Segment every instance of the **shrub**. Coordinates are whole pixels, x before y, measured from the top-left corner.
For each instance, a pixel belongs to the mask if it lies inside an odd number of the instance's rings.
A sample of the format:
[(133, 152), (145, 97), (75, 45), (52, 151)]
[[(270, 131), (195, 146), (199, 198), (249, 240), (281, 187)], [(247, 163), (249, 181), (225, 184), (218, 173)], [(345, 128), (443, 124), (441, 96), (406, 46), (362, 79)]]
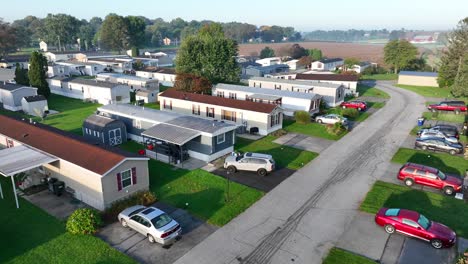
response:
[(306, 124), (310, 123), (311, 119), (310, 114), (308, 112), (304, 111), (296, 111), (294, 114), (295, 119), (297, 123), (302, 124)]
[(272, 136), (279, 137), (286, 135), (288, 133), (287, 131), (283, 129), (278, 129), (280, 130), (277, 130), (271, 133)]
[(343, 109), (341, 113), (344, 116), (351, 118), (357, 118), (359, 115), (359, 111), (357, 109), (351, 108), (345, 108), (347, 109)]
[(120, 212), (129, 207), (136, 205), (145, 205), (145, 206), (153, 204), (157, 201), (156, 197), (154, 193), (150, 191), (140, 191), (127, 198), (116, 201), (104, 212), (103, 217), (105, 223), (111, 223), (117, 220), (117, 217)]
[(74, 234), (95, 234), (102, 223), (101, 217), (98, 211), (92, 209), (84, 208), (76, 209), (68, 219), (66, 225), (66, 229), (69, 233)]
[(431, 119), (435, 119), (434, 120), (438, 118), (439, 114), (439, 111), (434, 111), (436, 112), (432, 112), (431, 117)]
[(339, 135), (345, 132), (346, 131), (346, 127), (343, 124), (339, 122), (338, 122), (333, 125), (328, 125), (327, 128), (328, 133), (335, 135)]

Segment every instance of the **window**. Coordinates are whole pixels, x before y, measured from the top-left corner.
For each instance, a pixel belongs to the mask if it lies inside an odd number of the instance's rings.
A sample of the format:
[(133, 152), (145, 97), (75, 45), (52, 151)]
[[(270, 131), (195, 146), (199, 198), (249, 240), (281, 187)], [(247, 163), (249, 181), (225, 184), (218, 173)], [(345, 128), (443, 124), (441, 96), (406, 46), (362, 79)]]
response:
[(230, 111), (222, 110), (221, 113), (221, 119), (224, 120), (232, 121), (236, 122), (236, 112), (234, 111)]
[(69, 84), (69, 89), (72, 90), (72, 86), (70, 85)]
[(160, 228), (168, 224), (172, 221), (172, 218), (168, 215), (165, 213), (162, 214), (152, 219), (151, 221), (156, 229)]
[(84, 87), (81, 87), (81, 90), (83, 94), (84, 92)]
[(426, 230), (430, 227), (431, 223), (431, 221), (427, 219), (424, 215), (420, 215), (419, 220), (418, 218), (418, 223)]
[(236, 93), (231, 93), (230, 91), (229, 96), (229, 98), (233, 99), (237, 99), (237, 97)]
[(192, 107), (192, 114), (196, 115), (200, 115), (200, 105), (197, 105), (193, 104)]
[(276, 113), (278, 114), (274, 114), (270, 116), (270, 127), (276, 126), (277, 125), (281, 123), (281, 117), (282, 113)]
[(217, 136), (217, 144), (220, 144), (225, 142), (225, 134), (221, 134)]
[(217, 91), (217, 97), (224, 97), (224, 91)]
[(410, 226), (414, 228), (418, 228), (420, 226), (415, 222), (414, 221), (407, 219), (403, 219), (402, 222), (404, 224)]
[(131, 185), (132, 185), (132, 179), (131, 170), (127, 170), (121, 173), (121, 184), (122, 188), (125, 188)]
[(404, 168), (403, 171), (403, 172), (411, 174), (415, 171), (414, 170), (413, 168), (406, 167), (408, 168)]
[(206, 107), (206, 115), (207, 117), (211, 117), (213, 118), (215, 117), (214, 112), (214, 108)]

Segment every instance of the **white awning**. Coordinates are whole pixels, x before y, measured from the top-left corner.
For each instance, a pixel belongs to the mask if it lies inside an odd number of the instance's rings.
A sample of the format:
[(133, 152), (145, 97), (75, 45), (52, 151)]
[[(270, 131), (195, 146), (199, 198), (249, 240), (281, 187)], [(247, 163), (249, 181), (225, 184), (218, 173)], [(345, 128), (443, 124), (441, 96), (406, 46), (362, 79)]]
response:
[(6, 177), (12, 176), (19, 173), (53, 162), (59, 160), (54, 157), (43, 152), (37, 151), (21, 144), (20, 146), (13, 147), (0, 150), (0, 174)]

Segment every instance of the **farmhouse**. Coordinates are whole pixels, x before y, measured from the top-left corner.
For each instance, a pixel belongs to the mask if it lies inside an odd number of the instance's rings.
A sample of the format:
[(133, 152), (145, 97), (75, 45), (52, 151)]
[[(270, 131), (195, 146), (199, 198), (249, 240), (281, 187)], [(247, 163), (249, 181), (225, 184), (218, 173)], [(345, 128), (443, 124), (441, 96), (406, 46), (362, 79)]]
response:
[(313, 81), (343, 85), (346, 89), (346, 94), (357, 94), (357, 85), (359, 77), (356, 75), (333, 74), (297, 74), (295, 77), (296, 80)]
[(235, 124), (241, 127), (242, 131), (257, 131), (261, 135), (266, 135), (277, 130), (282, 128), (283, 113), (282, 108), (275, 104), (266, 104), (249, 101), (241, 101), (234, 99), (207, 95), (187, 93), (171, 89), (164, 92), (159, 95), (161, 107), (162, 111), (168, 111), (197, 116), (213, 120), (221, 120), (227, 123)]
[(425, 72), (405, 71), (401, 71), (399, 74), (398, 80), (398, 84), (417, 86), (423, 86), (438, 87), (437, 76), (438, 78), (438, 73), (436, 72)]
[(311, 114), (317, 113), (319, 110), (321, 96), (314, 93), (300, 93), (291, 91), (272, 89), (266, 89), (236, 85), (224, 84), (218, 84), (212, 88), (212, 94), (216, 96), (241, 100), (273, 104), (279, 105), (283, 110), (284, 115), (293, 116), (295, 111), (305, 111)]
[(134, 155), (115, 148), (105, 148), (88, 143), (82, 137), (47, 126), (0, 115), (0, 147), (8, 149), (0, 150), (1, 171), (3, 175), (9, 177), (22, 172), (26, 173), (27, 178), (20, 184), (25, 188), (34, 185), (40, 184), (43, 178), (54, 178), (64, 182), (66, 189), (77, 199), (101, 211), (108, 207), (114, 202), (129, 196), (138, 191), (147, 190), (149, 186), (148, 165), (148, 158)]
[(176, 76), (176, 73), (174, 69), (166, 68), (162, 68), (148, 67), (144, 69), (139, 71), (136, 71), (136, 76), (141, 77), (158, 80), (162, 85), (172, 87), (174, 84)]
[(219, 122), (215, 120), (208, 120), (193, 116), (184, 115), (176, 113), (156, 110), (125, 104), (115, 104), (103, 106), (98, 108), (99, 114), (117, 120), (124, 121), (127, 131), (128, 138), (144, 144), (146, 148), (145, 153), (149, 157), (170, 163), (176, 163), (187, 160), (190, 157), (209, 162), (227, 154), (233, 151), (235, 140), (235, 131), (237, 126), (223, 122)]
[(271, 78), (254, 77), (254, 78), (249, 79), (249, 86), (254, 87), (269, 89), (283, 90), (296, 92), (307, 93), (314, 93), (322, 96), (322, 100), (330, 107), (334, 107), (344, 101), (345, 92), (345, 88), (343, 85), (330, 83), (311, 81), (307, 81), (291, 80)]
[(344, 60), (341, 58), (331, 58), (329, 59), (324, 59), (317, 61), (311, 63), (311, 70), (324, 71), (333, 71), (337, 69), (338, 67), (343, 65), (344, 64)]
[(22, 101), (23, 97), (30, 96), (37, 96), (37, 88), (14, 84), (4, 82), (0, 82), (0, 103), (2, 103), (4, 109), (12, 111), (18, 111), (22, 110)]
[(100, 81), (96, 80), (77, 78), (71, 77), (67, 78), (61, 77), (56, 77), (48, 80), (49, 86), (52, 93), (72, 98), (86, 100), (95, 101), (101, 104), (124, 103), (130, 103), (130, 87), (126, 85)]

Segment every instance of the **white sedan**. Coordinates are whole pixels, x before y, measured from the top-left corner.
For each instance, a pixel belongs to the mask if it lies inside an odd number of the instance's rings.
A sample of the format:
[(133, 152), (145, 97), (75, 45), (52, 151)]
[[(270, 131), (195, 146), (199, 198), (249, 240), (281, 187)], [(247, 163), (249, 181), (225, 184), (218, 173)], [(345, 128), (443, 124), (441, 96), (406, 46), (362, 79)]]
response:
[(122, 226), (131, 228), (147, 237), (150, 243), (159, 243), (163, 245), (168, 245), (174, 243), (177, 238), (181, 236), (182, 230), (180, 225), (166, 213), (154, 207), (147, 207), (140, 205), (135, 205), (124, 210), (118, 215), (118, 219)]
[(332, 124), (336, 124), (334, 123), (340, 122), (344, 125), (346, 125), (348, 122), (347, 118), (344, 117), (337, 114), (326, 114), (328, 115), (317, 116), (315, 119), (317, 123)]

